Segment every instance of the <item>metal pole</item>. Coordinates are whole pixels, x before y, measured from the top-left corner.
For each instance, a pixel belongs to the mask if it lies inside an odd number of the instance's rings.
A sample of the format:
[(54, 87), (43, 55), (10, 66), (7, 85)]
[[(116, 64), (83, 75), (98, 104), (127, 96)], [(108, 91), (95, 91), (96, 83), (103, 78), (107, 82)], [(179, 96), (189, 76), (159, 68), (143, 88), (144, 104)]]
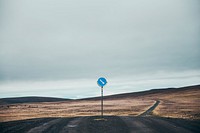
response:
[(101, 87), (101, 116), (103, 119), (103, 87)]

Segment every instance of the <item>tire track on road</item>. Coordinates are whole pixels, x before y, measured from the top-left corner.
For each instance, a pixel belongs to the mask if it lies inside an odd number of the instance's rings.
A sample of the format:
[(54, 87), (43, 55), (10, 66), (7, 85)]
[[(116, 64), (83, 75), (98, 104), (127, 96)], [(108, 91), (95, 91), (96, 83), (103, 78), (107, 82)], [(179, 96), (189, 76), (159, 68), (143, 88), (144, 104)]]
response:
[(37, 118), (35, 119), (21, 120), (17, 121), (5, 122), (1, 122), (0, 125), (0, 129), (1, 133), (22, 133), (27, 132), (34, 127), (36, 127), (48, 122), (55, 119), (56, 118)]
[(61, 120), (59, 119), (54, 119), (56, 120), (52, 120), (37, 127), (35, 127), (29, 130), (28, 133), (42, 133), (43, 132), (55, 124)]
[(46, 123), (44, 123), (41, 125), (37, 127), (35, 127), (29, 130), (28, 133), (57, 133), (61, 132), (61, 130), (74, 118), (58, 118), (53, 120), (52, 120)]
[(82, 120), (88, 118), (86, 117), (77, 117), (79, 118), (75, 118), (72, 120), (64, 127), (63, 128), (60, 132), (61, 133), (78, 133), (77, 130), (77, 128), (79, 124)]
[(61, 120), (56, 123), (52, 125), (47, 129), (44, 131), (42, 132), (47, 133), (58, 133), (62, 132), (63, 128), (72, 120), (75, 118), (61, 118), (59, 119)]

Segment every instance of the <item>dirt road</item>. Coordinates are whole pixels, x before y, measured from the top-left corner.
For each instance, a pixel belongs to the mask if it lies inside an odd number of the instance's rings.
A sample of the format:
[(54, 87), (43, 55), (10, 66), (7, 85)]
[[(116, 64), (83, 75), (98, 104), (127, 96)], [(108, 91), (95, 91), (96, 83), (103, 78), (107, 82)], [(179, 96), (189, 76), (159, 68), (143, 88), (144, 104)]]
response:
[(104, 116), (104, 120), (99, 116), (84, 117), (66, 118), (42, 118), (26, 120), (15, 121), (7, 122), (0, 122), (0, 132), (3, 133), (170, 133), (199, 133), (200, 131), (200, 120), (195, 120), (173, 119), (157, 117), (154, 117), (150, 115), (153, 110), (158, 106), (159, 102), (159, 100), (146, 111), (140, 115), (136, 117), (130, 116)]
[(154, 105), (153, 105), (147, 110), (138, 116), (150, 116), (152, 111), (159, 105), (160, 101), (156, 101)]
[(169, 133), (180, 133), (178, 132), (184, 133), (188, 133), (199, 132), (200, 130), (200, 121), (192, 121), (180, 119), (171, 119), (156, 117), (151, 116), (151, 112), (159, 105), (160, 101), (156, 101), (154, 105), (153, 105), (148, 109), (137, 117), (123, 116), (120, 117), (126, 124), (128, 127), (130, 133)]

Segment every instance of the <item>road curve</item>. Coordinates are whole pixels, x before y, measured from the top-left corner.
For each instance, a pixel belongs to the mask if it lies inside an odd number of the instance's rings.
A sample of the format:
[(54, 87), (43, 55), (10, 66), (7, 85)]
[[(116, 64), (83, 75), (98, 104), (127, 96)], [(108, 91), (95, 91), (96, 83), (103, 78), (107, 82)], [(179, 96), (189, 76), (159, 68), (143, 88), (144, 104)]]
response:
[(144, 116), (142, 117), (146, 116), (150, 116), (151, 114), (150, 113), (159, 105), (160, 101), (156, 101), (154, 105), (153, 105), (147, 110), (138, 116)]
[(199, 133), (200, 131), (200, 129), (198, 125), (200, 125), (200, 121), (194, 121), (179, 119), (173, 119), (157, 117), (152, 117), (151, 112), (159, 105), (160, 101), (156, 101), (151, 107), (141, 114), (136, 117), (124, 116), (119, 117), (128, 125), (129, 131), (131, 133)]

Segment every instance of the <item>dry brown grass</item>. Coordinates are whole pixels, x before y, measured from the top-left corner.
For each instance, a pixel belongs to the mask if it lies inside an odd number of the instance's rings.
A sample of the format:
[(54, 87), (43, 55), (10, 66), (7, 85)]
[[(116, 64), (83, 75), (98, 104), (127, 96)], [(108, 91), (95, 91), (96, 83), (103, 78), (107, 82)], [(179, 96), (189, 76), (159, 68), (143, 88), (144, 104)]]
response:
[[(0, 112), (0, 121), (6, 121), (17, 120), (34, 118), (49, 117), (64, 117), (85, 116), (89, 116), (100, 115), (100, 101), (92, 100), (89, 101), (85, 100), (78, 100), (76, 101), (57, 102), (45, 103), (39, 103), (21, 104), (5, 105), (1, 107)], [(105, 100), (104, 103), (104, 114), (107, 115), (138, 115), (142, 112), (149, 108), (154, 102), (153, 100), (145, 101), (138, 99), (125, 99), (121, 100)]]
[(180, 92), (178, 92), (168, 95), (166, 94), (165, 96), (164, 94), (158, 99), (161, 99), (161, 103), (159, 105), (153, 112), (156, 116), (157, 115), (165, 117), (181, 118), (194, 119), (200, 119), (200, 89), (197, 89), (193, 90), (188, 90)]
[[(140, 114), (146, 110), (154, 104), (155, 100), (160, 100), (160, 104), (158, 106), (153, 112), (154, 115), (165, 117), (181, 118), (192, 119), (200, 119), (200, 89), (198, 85), (196, 88), (192, 88), (175, 91), (158, 92), (150, 94), (141, 94), (134, 96), (128, 95), (124, 97), (117, 97), (109, 98), (104, 101), (104, 115), (131, 115), (135, 116)], [(38, 103), (21, 104), (5, 105), (1, 105), (0, 110), (0, 121), (6, 121), (26, 119), (34, 118), (49, 117), (66, 117), (85, 116), (89, 116), (100, 115), (100, 100), (68, 100), (70, 101), (60, 102)]]

